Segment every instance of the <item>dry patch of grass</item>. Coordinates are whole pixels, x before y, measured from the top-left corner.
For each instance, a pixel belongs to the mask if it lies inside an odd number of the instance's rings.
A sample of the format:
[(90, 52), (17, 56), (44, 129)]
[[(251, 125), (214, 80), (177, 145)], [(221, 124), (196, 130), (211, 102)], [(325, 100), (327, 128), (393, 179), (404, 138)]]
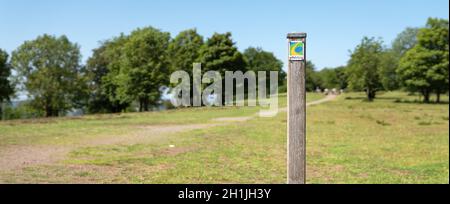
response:
[[(134, 114), (119, 116), (88, 116), (88, 120), (68, 120), (54, 123), (18, 125), (25, 129), (18, 129), (17, 135), (28, 135), (15, 141), (20, 144), (38, 143), (51, 144), (83, 144), (84, 138), (93, 139), (110, 138), (107, 134), (117, 134), (126, 137), (136, 135), (151, 135), (157, 132), (153, 127), (162, 126), (208, 124), (201, 128), (193, 128), (158, 137), (154, 140), (137, 139), (132, 143), (123, 142), (101, 143), (91, 146), (80, 145), (75, 148), (61, 161), (51, 164), (30, 166), (17, 170), (0, 172), (0, 182), (13, 183), (21, 182), (30, 183), (286, 183), (286, 112), (281, 112), (274, 118), (262, 118), (256, 117), (243, 121), (230, 121), (216, 126), (213, 118), (247, 117), (254, 115), (260, 109), (244, 108), (218, 108), (171, 111), (164, 113)], [(307, 183), (449, 183), (449, 136), (448, 104), (404, 103), (400, 101), (413, 101), (415, 97), (399, 92), (380, 94), (374, 102), (364, 102), (362, 93), (348, 93), (331, 102), (308, 107), (307, 112)], [(64, 142), (60, 143), (48, 142), (65, 127), (68, 135), (60, 136)], [(9, 129), (5, 137), (0, 135), (0, 144), (11, 143), (13, 135)], [(29, 125), (39, 128), (40, 132), (31, 132)], [(280, 97), (280, 104), (286, 104), (286, 97)], [(8, 125), (0, 124), (0, 129), (8, 129)], [(311, 98), (324, 96), (314, 94)]]

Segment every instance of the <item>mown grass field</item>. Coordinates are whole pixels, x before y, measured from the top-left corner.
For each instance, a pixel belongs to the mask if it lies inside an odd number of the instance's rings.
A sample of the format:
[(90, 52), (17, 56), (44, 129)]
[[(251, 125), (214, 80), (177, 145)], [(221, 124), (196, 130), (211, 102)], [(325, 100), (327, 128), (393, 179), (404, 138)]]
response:
[[(259, 112), (259, 107), (226, 107), (220, 108), (193, 108), (151, 113), (135, 113), (85, 116), (78, 118), (28, 120), (0, 122), (0, 158), (32, 160), (28, 163), (12, 165), (0, 167), (0, 182), (5, 183), (286, 183), (286, 112), (280, 112), (276, 117), (218, 121), (214, 118), (247, 117)], [(364, 102), (362, 93), (346, 93), (333, 101), (307, 107), (307, 183), (449, 183), (449, 104), (424, 104), (413, 102), (419, 97), (400, 92), (381, 93), (374, 102)], [(322, 98), (320, 94), (308, 94), (307, 100), (312, 101)], [(282, 107), (286, 105), (286, 97), (281, 95), (279, 103)], [(39, 153), (48, 158), (39, 162)]]

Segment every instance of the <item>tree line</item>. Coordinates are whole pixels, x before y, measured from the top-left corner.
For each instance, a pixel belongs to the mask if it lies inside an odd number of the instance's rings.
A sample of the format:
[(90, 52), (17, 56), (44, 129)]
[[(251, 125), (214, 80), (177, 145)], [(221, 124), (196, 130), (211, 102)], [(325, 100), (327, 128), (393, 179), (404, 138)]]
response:
[(182, 31), (172, 39), (169, 33), (153, 27), (137, 28), (128, 35), (123, 34), (104, 41), (95, 49), (85, 64), (81, 63), (80, 45), (72, 42), (65, 36), (54, 36), (46, 34), (39, 36), (35, 40), (26, 41), (13, 51), (10, 58), (6, 52), (0, 50), (0, 103), (8, 101), (19, 91), (25, 91), (28, 96), (28, 101), (25, 105), (26, 111), (35, 113), (34, 117), (44, 116), (49, 117), (65, 115), (69, 110), (80, 109), (87, 113), (114, 113), (128, 111), (133, 107), (137, 107), (139, 111), (148, 111), (152, 108), (162, 103), (161, 98), (165, 87), (170, 87), (169, 81), (171, 73), (178, 70), (183, 70), (192, 75), (192, 63), (200, 62), (204, 71), (219, 71), (222, 75), (226, 71), (278, 71), (281, 85), (286, 75), (282, 69), (283, 63), (270, 52), (265, 51), (260, 48), (249, 47), (242, 54), (237, 48), (230, 33), (215, 33), (206, 40), (193, 29)]
[[(27, 93), (28, 101), (17, 109), (16, 113), (21, 111), (36, 117), (44, 116), (48, 117), (65, 115), (69, 110), (80, 109), (87, 113), (114, 113), (126, 111), (135, 111), (131, 108), (137, 107), (138, 111), (147, 111), (162, 103), (161, 98), (164, 91), (163, 87), (170, 87), (169, 80), (171, 72), (183, 70), (192, 75), (192, 63), (201, 62), (203, 71), (219, 71), (223, 76), (225, 71), (278, 71), (280, 92), (286, 91), (286, 74), (282, 69), (283, 63), (271, 53), (258, 48), (250, 47), (241, 53), (237, 48), (230, 33), (215, 33), (205, 40), (195, 29), (189, 29), (181, 32), (172, 39), (169, 33), (153, 27), (137, 28), (129, 34), (121, 34), (100, 43), (85, 64), (81, 63), (80, 45), (72, 42), (65, 36), (42, 35), (33, 40), (26, 41), (11, 53), (11, 57), (0, 49), (0, 104), (10, 101), (18, 92)], [(420, 28), (408, 28), (399, 34), (389, 47), (381, 39), (364, 37), (350, 54), (350, 59), (345, 66), (317, 70), (311, 61), (306, 61), (306, 91), (313, 91), (317, 89), (333, 88), (365, 92), (368, 100), (376, 99), (376, 93), (381, 90), (396, 90), (400, 89), (421, 94), (424, 102), (430, 102), (430, 94), (436, 94), (436, 101), (440, 102), (440, 95), (449, 91), (449, 69), (448, 65), (449, 49), (449, 24), (447, 19), (429, 18), (425, 26)], [(18, 114), (9, 118), (23, 117)], [(3, 109), (0, 105), (0, 116)]]
[(390, 46), (385, 46), (382, 39), (365, 37), (361, 41), (350, 54), (350, 59), (347, 65), (335, 68), (325, 68), (319, 71), (315, 71), (312, 63), (308, 62), (306, 67), (307, 79), (307, 89), (312, 92), (317, 87), (322, 89), (327, 88), (347, 89), (353, 91), (364, 91), (369, 101), (376, 99), (376, 93), (381, 90), (385, 90), (389, 91), (401, 89), (407, 91), (421, 94), (424, 102), (429, 103), (431, 94), (436, 94), (436, 102), (440, 102), (440, 95), (449, 92), (449, 22), (445, 19), (429, 18), (425, 26), (420, 28), (407, 28), (397, 36)]

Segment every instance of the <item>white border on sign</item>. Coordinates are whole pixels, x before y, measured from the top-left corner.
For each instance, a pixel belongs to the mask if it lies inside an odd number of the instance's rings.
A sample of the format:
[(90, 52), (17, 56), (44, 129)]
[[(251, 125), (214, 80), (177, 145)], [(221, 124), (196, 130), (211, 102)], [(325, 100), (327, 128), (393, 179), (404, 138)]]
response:
[[(289, 60), (298, 61), (302, 61), (306, 58), (304, 57), (305, 55), (305, 45), (304, 41), (300, 40), (288, 40), (288, 46)], [(291, 42), (297, 43), (298, 42), (302, 42), (303, 44), (303, 55), (301, 56), (294, 56), (290, 55), (291, 51), (290, 53), (291, 49), (290, 51)]]

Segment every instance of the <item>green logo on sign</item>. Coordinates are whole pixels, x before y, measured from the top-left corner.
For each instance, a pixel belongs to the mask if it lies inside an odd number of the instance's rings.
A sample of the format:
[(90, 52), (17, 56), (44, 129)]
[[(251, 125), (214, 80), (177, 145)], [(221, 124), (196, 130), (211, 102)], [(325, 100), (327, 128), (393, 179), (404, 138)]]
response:
[(304, 60), (304, 43), (301, 41), (290, 41), (289, 44), (289, 58), (292, 60)]

